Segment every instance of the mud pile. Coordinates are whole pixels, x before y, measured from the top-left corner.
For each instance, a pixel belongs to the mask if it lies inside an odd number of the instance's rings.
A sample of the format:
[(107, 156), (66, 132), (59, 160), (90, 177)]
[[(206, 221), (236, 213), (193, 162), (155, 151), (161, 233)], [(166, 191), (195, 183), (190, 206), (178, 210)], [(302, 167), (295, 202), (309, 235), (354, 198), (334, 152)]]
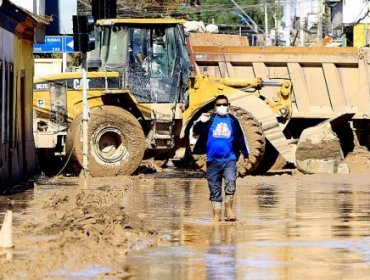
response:
[(351, 173), (369, 173), (370, 169), (370, 153), (368, 149), (364, 147), (360, 146), (355, 146), (353, 151), (349, 153), (345, 159), (347, 164), (348, 164)]
[(128, 251), (141, 244), (145, 240), (145, 246), (156, 244), (156, 234), (149, 230), (139, 221), (128, 217), (123, 206), (123, 200), (127, 189), (132, 187), (132, 181), (125, 179), (125, 183), (99, 185), (96, 181), (83, 186), (65, 188), (52, 192), (50, 196), (34, 199), (29, 210), (35, 218), (35, 212), (39, 213), (38, 219), (27, 221), (25, 216), (20, 222), (14, 226), (14, 230), (20, 234), (14, 236), (14, 257), (12, 261), (0, 260), (0, 279), (15, 279), (24, 277), (28, 279), (40, 279), (46, 277), (61, 277), (75, 273), (84, 278), (83, 270), (89, 274), (93, 271), (98, 275), (121, 277), (128, 276), (123, 268), (124, 260)]

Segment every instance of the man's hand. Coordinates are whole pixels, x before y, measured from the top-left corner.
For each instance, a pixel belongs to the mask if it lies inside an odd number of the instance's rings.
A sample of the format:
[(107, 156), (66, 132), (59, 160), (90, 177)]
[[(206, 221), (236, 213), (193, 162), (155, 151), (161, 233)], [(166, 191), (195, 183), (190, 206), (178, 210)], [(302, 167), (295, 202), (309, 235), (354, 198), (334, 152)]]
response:
[(204, 123), (208, 121), (210, 118), (209, 114), (207, 113), (202, 113), (199, 119), (200, 121)]
[(251, 167), (251, 162), (247, 156), (245, 159), (244, 157), (244, 165), (247, 169)]
[(200, 135), (202, 130), (204, 126), (204, 123), (208, 121), (210, 119), (210, 115), (206, 113), (202, 113), (200, 117), (194, 122), (194, 125), (192, 131), (193, 131), (192, 134), (193, 137), (196, 137)]

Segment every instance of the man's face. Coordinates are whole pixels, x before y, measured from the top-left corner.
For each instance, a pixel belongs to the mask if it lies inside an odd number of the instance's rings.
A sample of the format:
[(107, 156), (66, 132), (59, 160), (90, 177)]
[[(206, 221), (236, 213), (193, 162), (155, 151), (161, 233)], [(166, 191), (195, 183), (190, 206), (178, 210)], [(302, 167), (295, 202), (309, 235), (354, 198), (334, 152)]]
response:
[(228, 101), (225, 99), (218, 99), (220, 100), (216, 100), (215, 105), (216, 109), (218, 108), (216, 107), (220, 107), (223, 106), (228, 107), (229, 105)]
[(220, 99), (215, 101), (215, 109), (217, 114), (221, 116), (224, 116), (228, 114), (228, 110), (229, 104), (227, 100), (228, 99)]

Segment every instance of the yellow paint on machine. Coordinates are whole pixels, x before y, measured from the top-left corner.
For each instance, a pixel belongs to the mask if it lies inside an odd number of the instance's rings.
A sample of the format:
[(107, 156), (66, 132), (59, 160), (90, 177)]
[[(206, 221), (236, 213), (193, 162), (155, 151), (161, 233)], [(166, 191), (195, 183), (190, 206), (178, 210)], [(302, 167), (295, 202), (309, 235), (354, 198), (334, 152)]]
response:
[(353, 43), (355, 47), (364, 47), (369, 45), (370, 43), (370, 24), (357, 24), (354, 26), (353, 33)]
[[(34, 90), (33, 97), (33, 105), (36, 111), (36, 117), (49, 116), (51, 106), (49, 86), (55, 82), (67, 83), (68, 80), (75, 84), (73, 90), (69, 88), (67, 91), (67, 118), (70, 123), (78, 114), (82, 113), (82, 72), (69, 72), (71, 73), (66, 73), (51, 75), (44, 77), (34, 78), (34, 84), (40, 86)], [(121, 93), (129, 94), (129, 91), (119, 90), (118, 88), (106, 90), (105, 89), (103, 84), (101, 88), (91, 89), (88, 90), (88, 102), (89, 108), (100, 106), (104, 104), (102, 100), (102, 95), (107, 94), (123, 94)], [(89, 72), (87, 78), (91, 80), (97, 78), (118, 78), (118, 72)]]
[[(73, 72), (69, 73), (66, 73), (51, 75), (44, 77), (34, 78), (34, 85), (40, 85), (39, 88), (34, 89), (33, 105), (36, 111), (36, 117), (43, 117), (49, 118), (51, 105), (49, 88), (46, 85), (43, 89), (43, 84), (48, 85), (51, 83), (58, 81), (64, 83), (68, 80), (78, 80), (82, 78), (82, 74), (79, 72)], [(151, 108), (154, 104), (146, 103), (138, 103), (132, 93), (127, 89), (121, 89), (117, 88), (108, 90), (103, 87), (88, 90), (88, 105), (90, 109), (96, 107), (104, 105), (103, 96), (108, 94), (129, 95), (129, 97), (138, 107), (143, 115), (143, 117), (149, 119), (151, 116)], [(67, 90), (67, 119), (69, 123), (82, 112), (82, 82), (78, 88)], [(119, 77), (119, 72), (89, 72), (87, 78), (92, 79)]]

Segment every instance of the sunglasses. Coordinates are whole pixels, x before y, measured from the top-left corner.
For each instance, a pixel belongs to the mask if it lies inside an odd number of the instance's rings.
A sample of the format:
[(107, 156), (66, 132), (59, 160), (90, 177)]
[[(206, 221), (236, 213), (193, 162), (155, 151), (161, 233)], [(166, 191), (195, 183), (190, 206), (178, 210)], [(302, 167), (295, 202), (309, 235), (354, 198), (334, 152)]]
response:
[(226, 107), (230, 105), (227, 103), (221, 103), (219, 104), (215, 104), (216, 107), (225, 106)]

